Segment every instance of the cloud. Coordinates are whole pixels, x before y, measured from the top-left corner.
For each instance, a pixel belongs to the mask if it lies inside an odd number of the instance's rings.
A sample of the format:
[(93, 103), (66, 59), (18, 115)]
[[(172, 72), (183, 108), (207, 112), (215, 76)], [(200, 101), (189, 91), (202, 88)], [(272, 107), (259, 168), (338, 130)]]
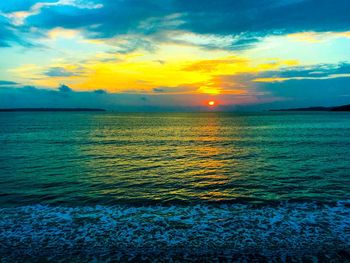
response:
[(339, 64), (326, 64), (307, 66), (292, 67), (281, 69), (277, 71), (267, 71), (259, 74), (251, 81), (258, 82), (281, 82), (291, 80), (303, 80), (307, 79), (312, 80), (318, 80), (334, 78), (345, 77), (350, 77), (350, 63), (341, 63)]
[[(0, 9), (1, 11), (6, 13), (10, 13), (18, 11), (24, 11), (28, 10), (33, 6), (39, 2), (38, 0), (25, 0), (27, 1), (19, 0), (11, 0), (11, 4), (8, 3), (8, 1), (0, 1)], [(56, 2), (59, 0), (45, 0), (45, 2)]]
[[(150, 94), (146, 96), (142, 94), (127, 94), (105, 93), (102, 97), (99, 92), (91, 91), (72, 92), (67, 96), (62, 96), (62, 92), (59, 90), (47, 89), (41, 89), (33, 87), (5, 88), (0, 88), (0, 108), (11, 108), (50, 107), (60, 107), (75, 108), (79, 107), (88, 108), (101, 108), (113, 110), (130, 112), (131, 111), (160, 111), (165, 110), (170, 111), (195, 110), (200, 106), (200, 102), (204, 100), (204, 96), (198, 100), (191, 95), (176, 94), (174, 95), (164, 94), (154, 95)], [(162, 96), (161, 100), (159, 96)]]
[(184, 67), (183, 70), (188, 71), (196, 71), (209, 73), (210, 72), (216, 71), (221, 67), (229, 66), (240, 65), (247, 63), (246, 59), (234, 57), (230, 57), (230, 58), (221, 59), (203, 60), (198, 61), (190, 64), (189, 65)]
[(289, 34), (286, 36), (298, 42), (315, 43), (319, 43), (331, 40), (337, 38), (349, 38), (350, 36), (350, 32), (346, 31), (344, 32), (321, 32), (323, 33), (315, 32), (300, 32)]
[(61, 8), (70, 7), (79, 10), (88, 10), (102, 8), (101, 4), (90, 1), (74, 0), (43, 0), (45, 1), (32, 0), (24, 1), (20, 0), (11, 0), (11, 4), (7, 1), (0, 1), (0, 47), (8, 47), (15, 44), (27, 47), (42, 46), (35, 43), (38, 37), (43, 37), (44, 33), (44, 26), (39, 24), (36, 26), (26, 22), (31, 17), (39, 16), (51, 8), (55, 7), (59, 9)]
[(197, 89), (197, 87), (189, 86), (180, 86), (176, 87), (159, 87), (153, 88), (153, 92), (156, 93), (186, 93), (195, 92)]
[(0, 13), (0, 47), (7, 47), (11, 46), (12, 43), (17, 43), (24, 44), (24, 41), (20, 40), (21, 39), (17, 36), (13, 27), (5, 17)]
[[(265, 109), (274, 106), (274, 108), (299, 107), (318, 106), (327, 106), (346, 104), (350, 104), (350, 101), (347, 95), (350, 94), (350, 64), (346, 63), (338, 64), (324, 64), (305, 67), (300, 66), (282, 69), (279, 71), (270, 71), (252, 74), (246, 73), (233, 76), (220, 76), (222, 82), (228, 86), (232, 83), (237, 86), (249, 88), (259, 98), (263, 100), (270, 98), (271, 102), (265, 105)], [(256, 81), (259, 77), (261, 81)], [(264, 79), (267, 81), (262, 81)]]
[(262, 86), (267, 87), (269, 83), (281, 82), (283, 86), (283, 82), (294, 81), (294, 83), (299, 83), (296, 81), (313, 80), (319, 81), (340, 78), (350, 78), (350, 63), (341, 63), (337, 64), (322, 64), (307, 66), (302, 66), (282, 67), (275, 70), (251, 71), (253, 72), (245, 71), (230, 75), (218, 75), (214, 76), (211, 82), (214, 83), (220, 83), (223, 90), (235, 88), (249, 90), (250, 92), (258, 87)]
[(214, 3), (210, 0), (193, 1), (171, 0), (93, 0), (89, 1), (75, 0), (30, 0), (26, 1), (15, 0), (10, 4), (3, 0), (0, 6), (0, 13), (7, 22), (2, 26), (0, 21), (0, 47), (6, 47), (16, 44), (24, 46), (33, 46), (38, 45), (36, 39), (42, 38), (55, 29), (80, 31), (81, 37), (94, 40), (113, 46), (113, 53), (127, 54), (140, 49), (153, 53), (161, 43), (176, 43), (184, 45), (191, 45), (210, 50), (217, 49), (239, 51), (253, 48), (258, 43), (269, 36), (286, 34), (298, 39), (297, 35), (306, 32), (319, 33), (340, 32), (348, 32), (350, 28), (348, 17), (350, 10), (350, 3), (346, 0), (340, 0), (335, 3), (327, 0), (254, 0), (250, 1), (240, 0), (235, 1), (227, 0), (221, 0)]
[[(120, 111), (188, 111), (207, 110), (205, 104), (213, 95), (186, 93), (179, 87), (159, 87), (154, 89), (154, 94), (120, 93), (105, 93), (101, 90), (87, 91), (72, 91), (69, 87), (62, 85), (59, 89), (41, 89), (29, 86), (23, 87), (0, 87), (0, 108), (29, 107), (77, 107), (102, 108)], [(319, 106), (327, 106), (349, 104), (350, 86), (350, 77), (344, 77), (321, 79), (293, 79), (282, 82), (252, 82), (257, 75), (248, 73), (231, 76), (216, 76), (222, 83), (223, 94), (215, 95), (214, 98), (221, 103), (217, 110), (229, 111), (237, 109), (246, 110), (258, 110), (276, 108)], [(224, 90), (232, 90), (245, 85), (245, 93), (225, 93)], [(329, 71), (338, 72), (344, 71), (348, 65), (339, 66), (338, 70), (334, 65)], [(302, 68), (294, 70), (302, 72)], [(290, 75), (295, 74), (289, 71)]]
[(17, 82), (2, 80), (0, 80), (0, 86), (11, 85), (18, 85), (18, 83)]
[(283, 98), (283, 103), (279, 104), (279, 107), (283, 107), (316, 106), (329, 106), (345, 104), (350, 104), (350, 101), (348, 97), (343, 95), (350, 94), (350, 77), (338, 77), (340, 78), (318, 79), (312, 79), (290, 80), (283, 82), (265, 83), (261, 83), (259, 89), (267, 91), (269, 96), (273, 96)]
[(33, 5), (27, 10), (22, 10), (6, 13), (5, 12), (5, 16), (12, 20), (12, 23), (17, 26), (22, 25), (24, 24), (26, 19), (31, 16), (37, 15), (41, 13), (42, 9), (50, 7), (61, 6), (70, 6), (75, 7), (79, 9), (93, 9), (100, 8), (103, 6), (100, 4), (95, 4), (91, 2), (85, 1), (87, 2), (76, 0), (60, 0), (58, 1), (53, 1), (37, 2)]
[[(268, 109), (274, 105), (278, 108), (282, 108), (286, 106), (291, 107), (323, 105), (331, 105), (350, 104), (349, 96), (350, 92), (350, 63), (342, 63), (338, 64), (322, 64), (310, 66), (305, 66), (283, 67), (278, 70), (273, 70), (249, 72), (240, 72), (230, 75), (214, 75), (209, 82), (197, 85), (209, 89), (219, 89), (221, 94), (225, 96), (233, 96), (240, 101), (238, 104), (245, 104), (251, 106), (244, 106), (243, 109)], [(226, 106), (224, 110), (232, 109), (232, 107)]]
[[(293, 82), (295, 86), (299, 83), (303, 83), (303, 81), (310, 81), (307, 83), (312, 83), (312, 81), (319, 82), (323, 80), (337, 79), (338, 78), (344, 79), (348, 78), (350, 82), (350, 63), (341, 63), (339, 64), (322, 64), (310, 66), (283, 67), (278, 70), (270, 70), (259, 72), (245, 72), (232, 75), (217, 75), (212, 81), (215, 83), (220, 83), (223, 90), (232, 89), (243, 89), (249, 91), (249, 93), (261, 94), (269, 94), (269, 87), (273, 87), (278, 86), (277, 83), (280, 83), (280, 87), (283, 88), (284, 83)], [(317, 86), (313, 87), (309, 89), (317, 88)]]
[(77, 76), (81, 74), (74, 72), (73, 72), (66, 69), (62, 67), (53, 67), (44, 73), (46, 76), (53, 77), (64, 77)]
[(97, 94), (106, 94), (108, 93), (104, 90), (102, 89), (99, 89), (92, 91)]
[(42, 9), (40, 13), (32, 16), (27, 19), (27, 23), (34, 26), (45, 29), (50, 29), (58, 27), (73, 29), (84, 27), (88, 36), (92, 38), (110, 38), (117, 35), (129, 33), (138, 28), (142, 21), (154, 16), (163, 16), (167, 0), (162, 3), (160, 1), (142, 1), (138, 0), (124, 1), (112, 1), (106, 0), (94, 3), (102, 8), (88, 9), (83, 9), (73, 5), (59, 6), (51, 6), (48, 8)]
[(60, 92), (72, 92), (73, 90), (69, 87), (67, 85), (61, 84), (58, 89)]
[[(188, 32), (205, 36), (214, 36), (218, 37), (231, 36), (233, 41), (225, 44), (209, 40), (205, 43), (197, 43), (197, 45), (207, 48), (220, 48), (238, 50), (251, 47), (262, 38), (269, 35), (276, 35), (310, 31), (319, 32), (338, 31), (346, 31), (350, 30), (348, 15), (350, 11), (350, 3), (346, 0), (340, 0), (335, 3), (327, 0), (254, 0), (250, 1), (242, 0), (233, 1), (229, 0), (222, 0), (214, 2), (210, 0), (193, 1), (171, 0), (122, 0), (118, 1), (102, 0), (96, 1), (62, 0), (58, 1), (29, 1), (33, 5), (21, 4), (21, 8), (9, 8), (10, 4), (1, 4), (0, 8), (15, 25), (24, 25), (28, 27), (34, 27), (44, 30), (50, 30), (59, 27), (69, 29), (83, 29), (86, 37), (93, 38), (108, 39), (125, 34), (133, 35), (133, 42), (149, 49), (149, 44), (139, 42), (142, 37), (154, 37), (153, 41), (169, 41), (165, 35), (170, 35), (165, 32)], [(121, 52), (128, 52), (128, 47), (121, 47)]]
[(118, 39), (110, 42), (111, 45), (115, 46), (114, 50), (110, 53), (116, 53), (125, 54), (133, 52), (136, 50), (140, 49), (145, 50), (151, 52), (155, 50), (156, 48), (153, 42), (149, 40), (145, 39), (142, 39), (137, 36), (129, 36), (125, 37), (118, 37)]
[(335, 3), (325, 0), (284, 1), (282, 5), (280, 0), (254, 0), (250, 1), (238, 0), (239, 1), (223, 0), (214, 3), (212, 0), (203, 0), (200, 5), (194, 1), (190, 3), (183, 1), (175, 1), (179, 12), (185, 12), (185, 23), (181, 25), (181, 28), (193, 32), (205, 34), (212, 33), (227, 35), (228, 34), (238, 34), (244, 32), (256, 33), (259, 36), (269, 34), (278, 34), (290, 32), (313, 31), (342, 31), (349, 28), (348, 17), (348, 13), (350, 10), (350, 3), (345, 0), (340, 0)]

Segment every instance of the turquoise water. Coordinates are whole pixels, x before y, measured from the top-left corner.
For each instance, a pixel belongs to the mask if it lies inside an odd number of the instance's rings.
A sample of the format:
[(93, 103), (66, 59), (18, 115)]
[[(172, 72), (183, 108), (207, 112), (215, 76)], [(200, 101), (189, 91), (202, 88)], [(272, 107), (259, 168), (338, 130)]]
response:
[(144, 204), (226, 202), (261, 202), (287, 200), (305, 200), (336, 201), (350, 198), (350, 113), (266, 113), (254, 114), (216, 113), (128, 114), (106, 113), (49, 113), (0, 113), (0, 184), (1, 188), (0, 205), (9, 206), (40, 204), (68, 205), (107, 204)]
[(342, 262), (350, 257), (350, 113), (290, 113), (160, 113), (144, 114), (56, 112), (18, 113), (0, 113), (0, 258), (5, 262), (48, 260), (60, 262), (123, 261), (127, 260), (161, 262), (172, 260), (176, 262), (224, 260), (238, 262), (283, 261), (328, 262)]

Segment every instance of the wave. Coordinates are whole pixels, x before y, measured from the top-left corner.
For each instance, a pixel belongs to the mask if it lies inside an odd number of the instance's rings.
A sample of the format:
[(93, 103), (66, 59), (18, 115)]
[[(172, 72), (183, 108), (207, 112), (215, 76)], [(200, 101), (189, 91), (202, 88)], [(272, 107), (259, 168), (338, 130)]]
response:
[(6, 261), (21, 258), (42, 257), (59, 260), (75, 257), (81, 262), (82, 258), (128, 259), (133, 258), (159, 260), (190, 257), (194, 259), (221, 257), (242, 260), (277, 257), (283, 260), (289, 257), (336, 258), (340, 261), (350, 256), (350, 199), (332, 204), (324, 204), (313, 202), (293, 203), (283, 202), (272, 205), (229, 204), (217, 205), (126, 206), (96, 206), (74, 207), (35, 205), (0, 209), (0, 253)]

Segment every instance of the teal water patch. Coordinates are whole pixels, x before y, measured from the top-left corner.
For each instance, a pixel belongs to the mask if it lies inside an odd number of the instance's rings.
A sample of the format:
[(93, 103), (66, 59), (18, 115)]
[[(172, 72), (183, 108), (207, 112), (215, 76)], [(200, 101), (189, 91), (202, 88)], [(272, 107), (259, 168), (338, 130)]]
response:
[(132, 114), (104, 113), (44, 113), (0, 113), (0, 206), (5, 207), (38, 204), (77, 206), (127, 204), (190, 204), (252, 202), (267, 203), (273, 201), (287, 201), (291, 200), (333, 202), (350, 198), (350, 158), (348, 158), (350, 146), (350, 113), (317, 113), (176, 113)]

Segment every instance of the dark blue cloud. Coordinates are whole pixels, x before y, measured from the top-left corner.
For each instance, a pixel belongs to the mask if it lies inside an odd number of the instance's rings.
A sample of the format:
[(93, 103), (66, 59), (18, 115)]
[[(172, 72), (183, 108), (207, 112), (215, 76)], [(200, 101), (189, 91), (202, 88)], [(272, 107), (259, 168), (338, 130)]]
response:
[[(309, 68), (305, 68), (301, 67), (292, 69), (285, 70), (280, 72), (267, 72), (263, 73), (264, 77), (273, 77), (292, 78), (281, 82), (254, 83), (253, 85), (257, 92), (261, 92), (263, 98), (273, 97), (282, 99), (282, 101), (271, 104), (277, 106), (274, 108), (298, 107), (321, 106), (329, 106), (346, 104), (350, 104), (350, 64), (343, 63), (338, 65), (332, 65), (328, 64), (316, 66)], [(250, 76), (249, 81), (258, 76)]]
[(93, 91), (95, 92), (93, 93), (100, 94), (107, 94), (107, 91), (102, 89), (98, 89)]
[(340, 78), (325, 79), (321, 80), (315, 79), (291, 80), (283, 82), (267, 83), (259, 84), (258, 89), (264, 91), (268, 92), (267, 96), (282, 98), (284, 99), (282, 101), (273, 103), (274, 108), (303, 107), (318, 106), (334, 106), (346, 104), (350, 104), (350, 77), (338, 77)]
[(195, 87), (187, 86), (179, 86), (175, 87), (159, 87), (153, 88), (153, 92), (158, 93), (172, 93), (185, 92), (189, 92), (194, 91), (198, 88)]
[[(90, 37), (107, 38), (120, 34), (125, 34), (138, 29), (141, 22), (153, 17), (160, 17), (173, 12), (169, 7), (169, 1), (163, 1), (157, 0), (153, 1), (147, 0), (120, 0), (116, 1), (104, 0), (93, 2), (103, 4), (103, 8), (91, 9), (84, 9), (73, 6), (57, 6), (45, 7), (40, 14), (31, 17), (27, 19), (28, 24), (41, 28), (48, 29), (57, 27), (72, 28), (79, 28), (84, 27), (87, 29), (87, 33)], [(152, 31), (152, 26), (149, 26), (141, 31), (145, 33), (150, 30)], [(158, 28), (158, 25), (153, 25), (157, 28)]]
[(130, 53), (138, 49), (141, 49), (149, 51), (154, 51), (156, 48), (155, 44), (150, 41), (144, 39), (136, 38), (132, 38), (128, 39), (125, 40), (128, 40), (124, 43), (118, 44), (118, 45), (117, 49), (114, 50), (109, 53), (115, 54), (116, 53), (125, 54)]
[(17, 82), (2, 80), (0, 80), (0, 86), (7, 85), (18, 85), (18, 83)]
[(243, 34), (242, 37), (241, 37), (235, 41), (233, 41), (231, 45), (227, 47), (227, 49), (234, 50), (241, 50), (246, 49), (252, 47), (258, 42), (259, 42), (261, 38), (259, 37), (254, 36), (250, 36), (247, 34)]
[(8, 47), (14, 42), (18, 42), (19, 40), (19, 39), (13, 31), (14, 30), (13, 28), (6, 18), (0, 15), (0, 47)]
[[(148, 35), (167, 29), (181, 29), (203, 34), (242, 35), (242, 42), (233, 43), (233, 47), (242, 48), (246, 44), (250, 45), (261, 37), (270, 34), (277, 34), (307, 31), (341, 31), (350, 29), (350, 2), (346, 0), (331, 1), (327, 0), (294, 0), (289, 1), (271, 0), (253, 0), (249, 1), (243, 0), (221, 0), (217, 1), (207, 0), (194, 1), (174, 0), (122, 0), (116, 1), (102, 0), (94, 2), (103, 4), (103, 8), (91, 9), (83, 9), (72, 6), (57, 6), (45, 7), (40, 14), (31, 17), (27, 20), (28, 25), (46, 29), (58, 27), (73, 28), (85, 28), (86, 34), (90, 37), (107, 38), (121, 34), (134, 33)], [(183, 23), (167, 23), (173, 14), (179, 14), (175, 17)]]
[(64, 77), (75, 76), (79, 75), (79, 73), (73, 72), (61, 67), (51, 67), (53, 68), (49, 68), (44, 74), (47, 76), (52, 77)]
[(194, 110), (199, 108), (184, 105), (180, 105), (175, 101), (174, 103), (174, 97), (166, 95), (161, 95), (163, 99), (159, 99), (159, 95), (127, 94), (106, 93), (102, 97), (99, 92), (94, 91), (88, 92), (71, 92), (68, 94), (62, 94), (62, 92), (58, 90), (40, 89), (33, 87), (22, 87), (18, 88), (4, 87), (0, 87), (0, 108), (55, 108), (59, 107), (70, 108), (102, 108), (110, 110), (129, 112), (146, 111), (171, 111)]
[(8, 18), (1, 14), (1, 8), (0, 11), (0, 48), (9, 47), (15, 44), (27, 47), (32, 47), (36, 45), (27, 39), (30, 29), (26, 27), (22, 28), (14, 26), (10, 21)]
[(51, 3), (56, 2), (58, 1), (56, 0), (45, 0), (41, 1), (37, 0), (11, 0), (10, 2), (8, 1), (0, 1), (0, 9), (1, 11), (6, 13), (10, 12), (23, 11), (27, 11), (34, 5), (39, 2)]
[[(254, 87), (259, 85), (264, 79), (269, 82), (274, 82), (268, 79), (280, 78), (284, 81), (281, 81), (282, 84), (292, 80), (296, 83), (300, 82), (305, 79), (312, 81), (313, 80), (320, 81), (324, 80), (328, 78), (334, 78), (341, 77), (345, 74), (350, 76), (350, 63), (340, 63), (338, 64), (321, 64), (310, 66), (302, 66), (282, 68), (278, 70), (274, 71), (274, 70), (257, 73), (244, 73), (236, 75), (230, 75), (216, 76), (216, 81), (222, 83), (227, 86), (226, 88), (230, 89), (233, 87)], [(347, 75), (342, 77), (348, 77)], [(231, 82), (233, 86), (230, 86)]]
[(207, 0), (203, 0), (199, 2), (193, 1), (176, 1), (179, 11), (186, 13), (185, 22), (181, 28), (200, 33), (235, 34), (245, 32), (254, 33), (258, 35), (286, 33), (286, 32), (313, 31), (331, 31), (348, 30), (350, 27), (350, 18), (348, 14), (350, 11), (350, 2), (346, 0), (333, 1), (323, 0), (284, 1), (284, 4), (280, 4), (281, 1), (273, 0), (253, 0), (249, 1), (241, 0), (234, 1), (228, 0), (215, 1)]
[[(169, 30), (183, 30), (203, 34), (232, 35), (240, 36), (229, 48), (237, 50), (248, 48), (265, 36), (272, 34), (281, 34), (308, 31), (341, 31), (350, 30), (350, 2), (346, 0), (331, 1), (327, 0), (222, 0), (215, 1), (207, 0), (187, 1), (183, 0), (93, 0), (88, 3), (103, 4), (103, 8), (83, 8), (72, 5), (64, 5), (44, 6), (38, 14), (28, 17), (24, 26), (16, 27), (17, 35), (22, 34), (32, 27), (36, 27), (42, 30), (48, 30), (58, 27), (74, 29), (83, 29), (88, 38), (108, 38), (123, 34), (131, 34), (138, 40), (123, 48), (121, 52), (133, 51), (135, 46), (150, 50), (154, 48), (144, 39), (140, 39), (140, 36), (150, 37), (157, 41), (170, 41), (162, 32)], [(0, 11), (5, 13), (22, 10), (27, 10), (40, 0), (21, 1), (14, 0), (10, 2), (1, 0)], [(14, 42), (23, 42), (8, 27), (0, 18), (0, 46), (7, 46)], [(215, 44), (203, 45), (204, 48), (216, 48)], [(52, 0), (44, 2), (58, 2)]]
[[(235, 75), (231, 75), (218, 76), (212, 81), (221, 83), (223, 90), (243, 89), (247, 90), (250, 95), (255, 97), (254, 105), (241, 106), (241, 109), (250, 110), (257, 110), (275, 108), (287, 108), (317, 106), (330, 106), (335, 105), (350, 104), (350, 63), (341, 63), (339, 64), (323, 64), (307, 67), (301, 67), (287, 68), (276, 71), (270, 71), (259, 73), (247, 73)], [(255, 80), (260, 78), (280, 78), (284, 79), (283, 81), (257, 82)], [(222, 110), (231, 110), (236, 107), (223, 107)]]
[(73, 90), (69, 87), (67, 85), (61, 84), (58, 89), (60, 92), (72, 92)]
[(238, 110), (245, 111), (255, 111), (275, 109), (300, 108), (306, 107), (327, 106), (327, 107), (334, 106), (346, 105), (350, 104), (350, 77), (337, 77), (339, 78), (319, 79), (311, 79), (289, 80), (281, 82), (257, 83), (249, 87), (252, 92), (256, 94), (254, 102), (245, 104), (235, 104), (223, 106), (221, 110), (226, 111)]
[(344, 63), (346, 62), (338, 64), (321, 64), (310, 66), (304, 66), (290, 67), (282, 69), (275, 71), (267, 71), (251, 77), (255, 78), (257, 77), (262, 78), (321, 78), (330, 77), (331, 75), (344, 74), (350, 74), (350, 63)]
[[(59, 90), (39, 89), (31, 86), (15, 88), (10, 86), (4, 86), (0, 88), (0, 108), (6, 108), (47, 107), (62, 107), (73, 108), (77, 107), (94, 108), (102, 108), (110, 110), (123, 111), (185, 111), (208, 110), (198, 105), (193, 107), (193, 95), (189, 94), (169, 94), (165, 93), (144, 95), (142, 94), (125, 94), (107, 93), (102, 96), (100, 92), (93, 91), (89, 92), (74, 92), (64, 93)], [(271, 83), (256, 83), (252, 95), (243, 95), (242, 99), (237, 99), (237, 95), (222, 95), (222, 98), (231, 99), (236, 102), (231, 105), (221, 106), (219, 110), (227, 111), (240, 109), (241, 110), (257, 110), (279, 108), (286, 108), (316, 106), (330, 106), (346, 104), (350, 104), (350, 78), (343, 77), (320, 80), (314, 79), (294, 80)], [(199, 94), (195, 96), (197, 101), (204, 101), (208, 99), (208, 95), (203, 94)], [(248, 105), (239, 105), (238, 102), (246, 97)], [(248, 103), (253, 99), (253, 104)]]
[(165, 89), (163, 88), (154, 88), (153, 91), (157, 93), (161, 93), (165, 92)]

